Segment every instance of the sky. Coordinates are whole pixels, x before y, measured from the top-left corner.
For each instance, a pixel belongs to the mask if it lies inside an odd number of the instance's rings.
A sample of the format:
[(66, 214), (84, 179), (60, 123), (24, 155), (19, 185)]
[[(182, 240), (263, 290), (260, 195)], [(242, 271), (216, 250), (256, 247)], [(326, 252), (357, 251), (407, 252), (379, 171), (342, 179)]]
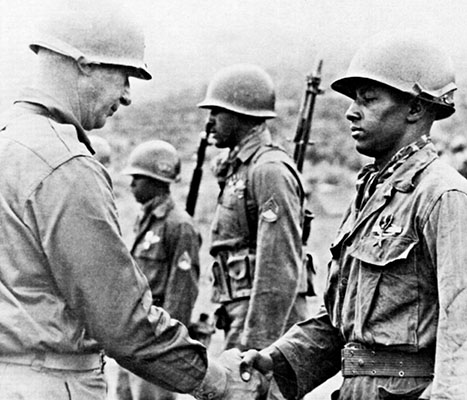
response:
[[(133, 92), (143, 99), (167, 94), (171, 91), (181, 92), (186, 86), (206, 82), (218, 69), (230, 64), (240, 62), (256, 63), (266, 68), (276, 68), (289, 63), (305, 73), (311, 69), (318, 57), (324, 59), (325, 84), (344, 71), (353, 53), (366, 38), (382, 30), (392, 29), (415, 28), (435, 37), (441, 41), (451, 55), (461, 81), (467, 70), (467, 31), (466, 27), (467, 2), (462, 0), (218, 0), (130, 0), (127, 5), (141, 22), (146, 33), (146, 61), (154, 78), (150, 83), (134, 81)], [(34, 55), (27, 47), (27, 40), (37, 18), (66, 5), (67, 0), (0, 0), (0, 107), (10, 101), (20, 86), (27, 80), (34, 63)]]

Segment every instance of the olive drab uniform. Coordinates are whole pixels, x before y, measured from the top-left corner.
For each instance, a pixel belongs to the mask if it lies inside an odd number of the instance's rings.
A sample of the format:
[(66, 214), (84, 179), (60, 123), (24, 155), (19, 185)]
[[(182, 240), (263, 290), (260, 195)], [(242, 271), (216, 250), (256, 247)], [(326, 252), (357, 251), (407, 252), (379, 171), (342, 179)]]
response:
[(273, 144), (268, 130), (264, 123), (231, 153), (229, 162), (222, 165), (218, 172), (221, 188), (212, 228), (211, 254), (215, 259), (213, 266), (213, 301), (223, 305), (218, 312), (218, 327), (224, 328), (226, 335), (225, 348), (263, 348), (279, 337), (292, 324), (307, 317), (305, 296), (307, 292), (307, 278), (301, 239), (304, 208), (304, 193), (300, 178), (289, 156), (281, 149)]
[[(100, 353), (104, 348), (107, 354), (132, 371), (142, 374), (144, 364), (154, 373), (148, 378), (177, 390), (183, 390), (179, 383), (187, 381), (186, 390), (193, 390), (202, 381), (206, 355), (204, 347), (189, 338), (185, 328), (161, 308), (151, 307), (151, 294), (146, 279), (132, 258), (121, 237), (110, 176), (101, 164), (97, 162), (86, 147), (87, 139), (85, 132), (68, 111), (46, 94), (30, 89), (25, 91), (1, 123), (0, 148), (2, 168), (0, 217), (2, 236), (16, 246), (0, 246), (1, 269), (0, 358), (4, 378), (0, 382), (0, 392), (4, 398), (14, 398), (19, 395), (25, 398), (62, 399), (66, 390), (64, 380), (75, 393), (81, 387), (86, 394), (95, 393), (95, 398), (106, 393)], [(160, 356), (171, 352), (177, 353), (177, 363)], [(148, 359), (148, 354), (158, 354)]]
[[(332, 246), (332, 258), (325, 294), (325, 304), (318, 316), (294, 327), (275, 344), (291, 364), (297, 379), (296, 385), (291, 383), (290, 376), (285, 385), (298, 388), (297, 395), (301, 396), (335, 374), (342, 368), (345, 379), (340, 398), (374, 399), (389, 393), (409, 396), (421, 393), (434, 378), (432, 398), (465, 399), (466, 349), (461, 343), (466, 343), (467, 336), (462, 326), (464, 319), (456, 318), (456, 311), (465, 317), (465, 286), (467, 279), (464, 266), (467, 255), (464, 242), (467, 224), (467, 182), (452, 168), (437, 160), (435, 146), (428, 144), (413, 155), (379, 186), (362, 209), (358, 210), (359, 195), (355, 198), (345, 214), (340, 228)], [(373, 349), (373, 355), (368, 357), (366, 349)], [(320, 346), (310, 346), (310, 338)], [(390, 367), (395, 360), (397, 368)], [(438, 301), (437, 293), (443, 293)]]
[(186, 212), (176, 205), (170, 195), (162, 198), (155, 198), (150, 203), (145, 205), (142, 217), (137, 220), (135, 227), (136, 236), (131, 252), (147, 279), (152, 292), (154, 305), (162, 307), (174, 318), (186, 325), (190, 323), (191, 313), (198, 294), (200, 236), (194, 227), (192, 220)]

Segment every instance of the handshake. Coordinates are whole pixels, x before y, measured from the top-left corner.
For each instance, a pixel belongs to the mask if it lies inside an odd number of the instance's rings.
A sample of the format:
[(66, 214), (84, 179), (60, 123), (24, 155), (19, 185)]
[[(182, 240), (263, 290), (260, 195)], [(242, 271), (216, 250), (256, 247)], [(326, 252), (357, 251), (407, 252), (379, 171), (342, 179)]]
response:
[(210, 357), (207, 373), (202, 383), (192, 394), (197, 400), (247, 400), (266, 399), (273, 373), (273, 362), (271, 357), (255, 350), (250, 350), (244, 353), (237, 349), (232, 349), (223, 352), (219, 358), (214, 360)]

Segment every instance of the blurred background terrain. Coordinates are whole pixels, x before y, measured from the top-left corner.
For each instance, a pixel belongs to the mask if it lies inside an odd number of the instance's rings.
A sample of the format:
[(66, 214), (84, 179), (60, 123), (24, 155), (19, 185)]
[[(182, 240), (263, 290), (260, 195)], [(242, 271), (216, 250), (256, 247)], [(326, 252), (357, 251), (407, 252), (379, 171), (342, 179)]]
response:
[[(329, 89), (329, 83), (344, 73), (353, 53), (366, 37), (386, 29), (416, 28), (440, 40), (452, 56), (457, 73), (456, 114), (451, 118), (436, 125), (432, 135), (442, 148), (455, 136), (465, 136), (466, 112), (467, 31), (465, 25), (467, 2), (460, 0), (329, 0), (325, 1), (311, 0), (133, 0), (125, 2), (114, 2), (115, 7), (126, 7), (143, 23), (146, 34), (146, 60), (154, 79), (148, 82), (131, 80), (133, 102), (130, 108), (121, 108), (102, 130), (94, 132), (110, 141), (113, 153), (110, 171), (113, 178), (123, 235), (127, 243), (131, 244), (133, 223), (139, 208), (129, 190), (130, 179), (120, 174), (130, 152), (140, 142), (155, 138), (167, 140), (178, 149), (182, 158), (182, 181), (172, 187), (175, 198), (184, 205), (195, 161), (196, 149), (208, 112), (195, 106), (202, 100), (209, 80), (218, 69), (234, 63), (255, 63), (267, 69), (276, 84), (277, 109), (278, 117), (269, 124), (277, 141), (292, 152), (298, 112), (305, 88), (305, 78), (315, 67), (320, 58), (324, 59), (322, 84), (325, 93), (317, 98), (311, 135), (314, 145), (309, 148), (303, 174), (309, 197), (309, 206), (315, 214), (308, 248), (314, 253), (318, 266), (316, 281), (317, 297), (310, 299), (310, 306), (314, 311), (318, 307), (323, 290), (330, 244), (338, 225), (340, 216), (352, 195), (356, 173), (366, 160), (355, 152), (344, 116), (349, 101)], [(14, 98), (19, 88), (26, 83), (29, 70), (34, 67), (35, 57), (27, 48), (27, 39), (32, 33), (35, 20), (66, 5), (69, 0), (21, 0), (0, 0), (0, 106), (3, 110)], [(210, 301), (210, 259), (208, 254), (209, 226), (218, 193), (217, 185), (209, 169), (209, 162), (220, 150), (209, 147), (195, 217), (203, 237), (201, 289), (193, 317), (197, 318), (200, 312), (212, 313), (215, 307)], [(329, 399), (329, 391), (338, 385), (338, 377), (307, 396), (307, 400)], [(221, 339), (220, 333), (216, 333), (210, 351), (217, 353)]]

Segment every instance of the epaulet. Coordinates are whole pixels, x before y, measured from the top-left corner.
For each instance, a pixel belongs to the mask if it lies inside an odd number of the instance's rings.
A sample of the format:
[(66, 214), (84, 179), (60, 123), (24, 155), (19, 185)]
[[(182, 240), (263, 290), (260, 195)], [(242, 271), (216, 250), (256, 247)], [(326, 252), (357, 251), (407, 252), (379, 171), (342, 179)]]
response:
[[(253, 166), (264, 164), (270, 162), (279, 162), (285, 165), (290, 171), (294, 176), (298, 183), (303, 197), (305, 192), (301, 176), (297, 170), (295, 164), (290, 156), (286, 150), (280, 146), (275, 144), (262, 145), (254, 155), (251, 162)], [(252, 174), (254, 168), (250, 168), (250, 175)], [(247, 180), (251, 180), (251, 176), (249, 176)]]
[[(254, 155), (251, 162), (255, 165), (261, 158), (261, 162), (265, 162), (276, 159), (280, 161), (290, 159), (290, 157), (284, 148), (276, 144), (268, 144), (260, 147)], [(279, 156), (279, 159), (275, 158)]]

